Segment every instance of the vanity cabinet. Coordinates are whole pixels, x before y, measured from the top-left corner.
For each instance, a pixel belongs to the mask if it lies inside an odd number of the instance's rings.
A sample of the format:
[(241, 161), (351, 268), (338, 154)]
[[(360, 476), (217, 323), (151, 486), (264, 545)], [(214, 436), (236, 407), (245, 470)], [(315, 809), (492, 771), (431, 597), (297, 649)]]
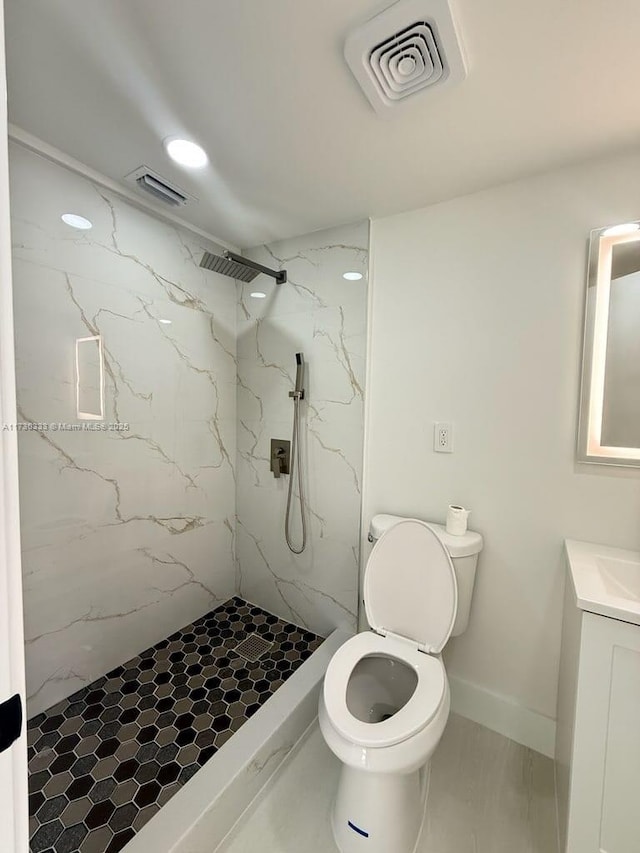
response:
[[(556, 770), (561, 853), (640, 853), (640, 624), (587, 610), (585, 606), (598, 607), (581, 599), (581, 578), (575, 575), (577, 566), (571, 566), (571, 549), (567, 547), (568, 572), (565, 593), (557, 715)], [(624, 605), (620, 614), (635, 619), (634, 613), (624, 614)], [(606, 603), (598, 609), (608, 610)]]

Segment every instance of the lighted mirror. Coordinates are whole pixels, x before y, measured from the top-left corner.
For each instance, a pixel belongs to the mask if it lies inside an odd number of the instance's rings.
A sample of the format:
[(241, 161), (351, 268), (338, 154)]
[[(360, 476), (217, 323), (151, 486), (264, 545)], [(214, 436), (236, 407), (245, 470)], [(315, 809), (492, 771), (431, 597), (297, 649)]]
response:
[(640, 466), (640, 223), (634, 222), (591, 231), (586, 297), (581, 398), (578, 441), (578, 460), (586, 462), (626, 466)]
[(85, 420), (102, 420), (104, 416), (104, 376), (102, 339), (99, 335), (76, 339), (76, 400), (77, 418)]

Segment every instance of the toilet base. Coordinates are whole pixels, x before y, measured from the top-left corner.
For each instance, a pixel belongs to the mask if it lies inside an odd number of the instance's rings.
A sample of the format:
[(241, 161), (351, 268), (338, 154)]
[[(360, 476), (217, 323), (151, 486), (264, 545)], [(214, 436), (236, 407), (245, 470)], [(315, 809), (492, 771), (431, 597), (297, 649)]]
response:
[(332, 826), (334, 838), (340, 853), (414, 853), (421, 834), (425, 816), (428, 790), (429, 768), (428, 764), (419, 770), (408, 774), (371, 773), (343, 765), (332, 812)]

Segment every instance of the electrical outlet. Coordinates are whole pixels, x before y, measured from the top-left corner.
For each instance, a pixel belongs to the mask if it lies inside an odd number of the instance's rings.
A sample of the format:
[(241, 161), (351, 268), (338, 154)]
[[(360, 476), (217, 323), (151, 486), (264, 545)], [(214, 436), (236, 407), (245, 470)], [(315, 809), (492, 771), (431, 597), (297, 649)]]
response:
[(434, 451), (437, 452), (449, 453), (453, 452), (453, 429), (451, 424), (446, 422), (437, 422), (434, 426)]

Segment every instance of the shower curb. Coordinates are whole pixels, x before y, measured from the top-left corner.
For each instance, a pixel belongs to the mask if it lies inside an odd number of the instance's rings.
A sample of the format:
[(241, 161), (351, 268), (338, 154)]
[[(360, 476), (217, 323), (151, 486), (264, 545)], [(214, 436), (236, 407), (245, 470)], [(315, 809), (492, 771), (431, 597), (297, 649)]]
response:
[(213, 853), (251, 802), (282, 763), (317, 715), (319, 693), (327, 666), (335, 651), (353, 635), (349, 631), (338, 629), (331, 634), (311, 656), (208, 762), (181, 788), (123, 849), (123, 853)]

